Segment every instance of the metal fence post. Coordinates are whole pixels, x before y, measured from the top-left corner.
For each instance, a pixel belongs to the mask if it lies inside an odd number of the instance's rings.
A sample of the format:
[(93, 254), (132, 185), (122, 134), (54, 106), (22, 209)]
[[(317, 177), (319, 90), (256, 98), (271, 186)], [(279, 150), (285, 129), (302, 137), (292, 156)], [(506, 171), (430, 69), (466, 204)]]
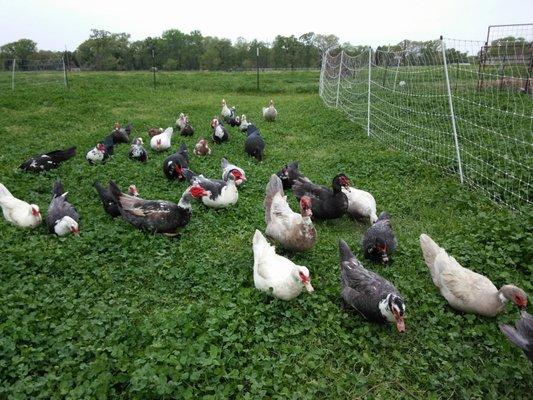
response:
[(370, 108), (371, 100), (371, 65), (372, 53), (372, 49), (369, 45), (368, 52), (369, 52), (368, 63), (368, 88), (367, 109), (367, 134), (369, 138), (370, 136), (370, 124), (371, 106)]
[(65, 87), (68, 87), (67, 76), (66, 67), (65, 58), (65, 54), (62, 59), (63, 71), (64, 81)]
[(461, 157), (457, 132), (455, 115), (453, 107), (452, 95), (451, 90), (448, 72), (446, 53), (445, 44), (441, 35), (440, 41), (443, 60), (447, 91), (451, 118), (453, 133), (455, 145), (456, 153), (461, 184), (465, 183), (464, 182)]
[(14, 57), (12, 67), (12, 89), (14, 92), (15, 84), (15, 72), (16, 60)]
[(335, 107), (337, 108), (338, 106), (339, 101), (340, 83), (342, 70), (343, 54), (344, 53), (342, 49), (341, 51), (339, 69), (339, 73), (337, 87), (337, 91)]

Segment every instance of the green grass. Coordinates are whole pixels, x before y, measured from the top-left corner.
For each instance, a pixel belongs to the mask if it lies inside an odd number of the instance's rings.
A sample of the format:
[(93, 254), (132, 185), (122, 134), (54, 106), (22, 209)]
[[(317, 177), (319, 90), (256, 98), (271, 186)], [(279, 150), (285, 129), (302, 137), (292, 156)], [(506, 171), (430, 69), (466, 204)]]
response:
[[(262, 92), (254, 93), (254, 74), (206, 73), (165, 74), (157, 91), (151, 90), (151, 75), (145, 73), (73, 74), (69, 91), (48, 84), (0, 92), (0, 180), (18, 197), (39, 204), (45, 215), (54, 180), (60, 176), (81, 216), (81, 236), (60, 238), (47, 234), (44, 226), (27, 232), (0, 221), (1, 248), (0, 283), (0, 398), (375, 398), (525, 398), (531, 395), (532, 365), (500, 332), (497, 324), (513, 322), (519, 314), (511, 307), (494, 319), (462, 315), (450, 309), (432, 284), (418, 245), (419, 233), (426, 232), (465, 265), (490, 277), (497, 286), (513, 282), (532, 294), (533, 213), (530, 207), (514, 213), (459, 185), (456, 179), (367, 137), (360, 126), (347, 121), (341, 113), (324, 107), (317, 95), (317, 72), (262, 74)], [(268, 177), (286, 162), (299, 159), (302, 172), (316, 182), (327, 184), (340, 170), (349, 176), (354, 185), (374, 193), (379, 209), (390, 211), (400, 246), (391, 266), (365, 264), (395, 283), (407, 302), (407, 334), (399, 335), (393, 327), (373, 325), (339, 309), (338, 238), (344, 238), (360, 258), (362, 254), (359, 242), (367, 226), (345, 219), (317, 223), (319, 241), (313, 251), (289, 257), (310, 269), (315, 293), (289, 302), (271, 300), (253, 288), (251, 239), (256, 228), (264, 230), (262, 201)], [(192, 220), (179, 240), (142, 233), (120, 219), (113, 220), (105, 214), (91, 183), (114, 178), (122, 187), (135, 182), (142, 197), (178, 200), (186, 184), (166, 182), (161, 165), (167, 154), (150, 154), (146, 166), (127, 159), (128, 145), (120, 145), (107, 165), (89, 166), (83, 156), (118, 121), (135, 123), (135, 136), (145, 136), (147, 126), (170, 126), (180, 111), (187, 112), (197, 133), (185, 141), (190, 149), (200, 136), (209, 136), (209, 119), (219, 112), (222, 97), (259, 125), (266, 142), (266, 158), (257, 164), (243, 152), (243, 135), (232, 129), (230, 142), (213, 148), (212, 156), (203, 160), (192, 156), (191, 169), (218, 178), (220, 157), (225, 156), (246, 170), (248, 178), (236, 207), (219, 212), (195, 203)], [(76, 144), (79, 155), (56, 170), (39, 176), (17, 172), (17, 166), (31, 154)], [(278, 121), (270, 125), (261, 121), (260, 110), (273, 97), (280, 113)], [(182, 141), (176, 135), (173, 150)]]

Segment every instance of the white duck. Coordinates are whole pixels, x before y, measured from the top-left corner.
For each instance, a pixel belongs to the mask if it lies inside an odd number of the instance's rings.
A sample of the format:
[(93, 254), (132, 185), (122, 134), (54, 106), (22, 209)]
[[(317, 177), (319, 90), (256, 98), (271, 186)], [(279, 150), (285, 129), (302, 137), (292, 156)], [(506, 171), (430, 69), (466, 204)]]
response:
[(42, 219), (38, 205), (30, 204), (14, 197), (4, 185), (0, 183), (0, 205), (2, 209), (4, 217), (7, 221), (17, 226), (25, 228), (33, 228), (41, 225)]
[(87, 160), (89, 164), (91, 164), (103, 162), (109, 158), (109, 154), (106, 149), (105, 145), (102, 143), (98, 143), (94, 148), (87, 152), (86, 156), (86, 160)]
[(151, 138), (150, 145), (152, 149), (158, 151), (162, 151), (166, 150), (171, 147), (171, 138), (173, 134), (173, 127), (169, 127), (159, 135), (156, 135)]
[(184, 128), (188, 121), (188, 119), (186, 115), (182, 113), (180, 113), (178, 118), (177, 119), (175, 124), (179, 131), (180, 129), (180, 131)]
[(202, 197), (202, 201), (207, 207), (216, 208), (226, 208), (238, 202), (238, 197), (239, 197), (234, 175), (229, 173), (227, 181), (216, 179), (212, 179), (206, 178), (202, 175), (197, 175), (187, 169), (183, 169), (184, 173), (188, 182), (192, 185), (200, 186), (210, 195)]
[(275, 107), (274, 108), (274, 103), (271, 99), (268, 107), (263, 107), (262, 112), (264, 117), (266, 121), (270, 121), (270, 122), (274, 121), (277, 117), (277, 111)]
[(290, 300), (295, 298), (301, 293), (304, 288), (311, 294), (314, 290), (311, 284), (310, 272), (306, 267), (297, 265), (288, 259), (276, 254), (274, 247), (270, 245), (260, 231), (256, 229), (253, 239), (254, 267), (254, 284), (257, 289), (271, 294), (275, 297), (284, 300)]
[(290, 207), (284, 194), (283, 187), (281, 180), (277, 175), (273, 174), (266, 188), (266, 195), (264, 200), (266, 228), (266, 235), (280, 243), (285, 248), (298, 251), (303, 251), (308, 250), (315, 245), (317, 236), (315, 228), (311, 219), (312, 214), (311, 207), (311, 199), (304, 195), (300, 200), (300, 213), (293, 212)]
[(430, 272), (433, 281), (443, 296), (453, 308), (468, 313), (473, 313), (491, 317), (495, 316), (503, 310), (507, 302), (511, 301), (520, 308), (525, 308), (527, 304), (527, 295), (523, 290), (513, 285), (503, 285), (500, 290), (486, 277), (463, 267), (452, 257), (448, 255), (444, 249), (440, 247), (426, 234), (422, 234), (419, 239), (424, 258)]
[(230, 109), (227, 106), (225, 99), (222, 99), (222, 103), (221, 116), (225, 119), (229, 118), (231, 115), (232, 114)]
[(378, 219), (375, 199), (370, 193), (353, 187), (342, 187), (342, 191), (346, 196), (348, 200), (348, 206), (347, 213), (352, 217), (358, 219), (369, 219), (370, 224), (374, 224)]
[(247, 120), (247, 118), (245, 114), (242, 114), (240, 121), (240, 125), (239, 128), (241, 132), (246, 132), (248, 127), (250, 124)]

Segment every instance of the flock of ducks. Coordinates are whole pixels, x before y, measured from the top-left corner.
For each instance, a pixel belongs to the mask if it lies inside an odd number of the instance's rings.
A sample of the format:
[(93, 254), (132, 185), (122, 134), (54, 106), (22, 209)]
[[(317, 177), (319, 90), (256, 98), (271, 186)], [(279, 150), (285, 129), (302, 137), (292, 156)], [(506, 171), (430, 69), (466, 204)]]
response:
[[(351, 186), (347, 175), (340, 173), (333, 178), (330, 187), (315, 184), (300, 171), (298, 163), (294, 162), (284, 166), (276, 173), (272, 174), (266, 186), (264, 204), (266, 229), (265, 234), (255, 229), (252, 247), (254, 256), (253, 277), (256, 288), (282, 300), (292, 300), (304, 291), (313, 292), (310, 271), (306, 266), (297, 265), (287, 258), (276, 253), (275, 247), (267, 239), (290, 251), (309, 251), (317, 243), (317, 230), (315, 224), (319, 220), (339, 218), (346, 214), (370, 225), (361, 241), (365, 258), (377, 263), (388, 264), (397, 246), (389, 214), (385, 212), (377, 213), (376, 201), (370, 193)], [(225, 158), (221, 159), (221, 179), (206, 177), (191, 170), (188, 149), (184, 143), (163, 162), (163, 173), (170, 180), (186, 181), (188, 185), (177, 203), (165, 200), (149, 200), (140, 198), (136, 186), (131, 184), (126, 194), (111, 180), (106, 188), (96, 181), (94, 185), (106, 213), (113, 217), (120, 217), (137, 228), (152, 233), (160, 233), (172, 236), (190, 221), (192, 214), (192, 203), (195, 199), (212, 208), (226, 208), (238, 203), (239, 194), (238, 187), (247, 181), (245, 171)], [(533, 360), (533, 316), (526, 312), (527, 296), (523, 290), (513, 285), (504, 285), (498, 290), (488, 278), (463, 267), (427, 235), (423, 233), (420, 237), (420, 246), (432, 280), (450, 306), (459, 311), (492, 317), (503, 311), (508, 302), (514, 303), (521, 311), (521, 317), (515, 328), (505, 325), (500, 326), (501, 331)], [(376, 273), (364, 267), (343, 239), (339, 239), (341, 295), (345, 307), (356, 310), (365, 320), (395, 324), (399, 332), (405, 332), (406, 307), (402, 296), (393, 284)], [(213, 143), (220, 144), (230, 139), (226, 124), (247, 134), (243, 145), (246, 153), (260, 161), (264, 158), (265, 143), (257, 126), (248, 121), (245, 114), (238, 116), (235, 107), (229, 107), (223, 99), (221, 113), (210, 121)], [(118, 122), (111, 133), (85, 154), (89, 164), (106, 163), (119, 143), (130, 143), (129, 158), (146, 163), (149, 155), (142, 138), (136, 138), (131, 143), (132, 124), (123, 127)], [(79, 233), (79, 216), (74, 206), (69, 202), (61, 181), (57, 180), (54, 184), (51, 201), (45, 221), (49, 232), (60, 236)], [(0, 205), (6, 220), (19, 227), (34, 228), (41, 224), (42, 218), (39, 207), (14, 197), (4, 185), (0, 183)], [(18, 167), (23, 171), (41, 172), (56, 168), (63, 162), (75, 156), (76, 148), (73, 147), (33, 156)], [(171, 149), (174, 127), (152, 128), (148, 131), (151, 150), (158, 152)], [(193, 136), (194, 130), (187, 116), (181, 112), (174, 126), (183, 136)], [(212, 151), (206, 138), (200, 138), (193, 151), (197, 157), (210, 156)], [(274, 122), (278, 115), (272, 100), (261, 112), (266, 122)], [(299, 204), (298, 213), (292, 210), (284, 193), (291, 189)]]

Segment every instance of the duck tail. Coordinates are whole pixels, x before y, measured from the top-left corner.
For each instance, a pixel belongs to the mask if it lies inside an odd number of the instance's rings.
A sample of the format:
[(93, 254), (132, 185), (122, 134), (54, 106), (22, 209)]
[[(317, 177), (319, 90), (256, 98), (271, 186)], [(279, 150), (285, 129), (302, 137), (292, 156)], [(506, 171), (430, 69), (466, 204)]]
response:
[(276, 174), (272, 174), (265, 191), (266, 193), (264, 202), (265, 216), (265, 220), (267, 225), (269, 224), (271, 219), (270, 214), (271, 216), (271, 210), (272, 202), (274, 197), (277, 193), (281, 193), (282, 196), (284, 196), (283, 186), (280, 179)]

